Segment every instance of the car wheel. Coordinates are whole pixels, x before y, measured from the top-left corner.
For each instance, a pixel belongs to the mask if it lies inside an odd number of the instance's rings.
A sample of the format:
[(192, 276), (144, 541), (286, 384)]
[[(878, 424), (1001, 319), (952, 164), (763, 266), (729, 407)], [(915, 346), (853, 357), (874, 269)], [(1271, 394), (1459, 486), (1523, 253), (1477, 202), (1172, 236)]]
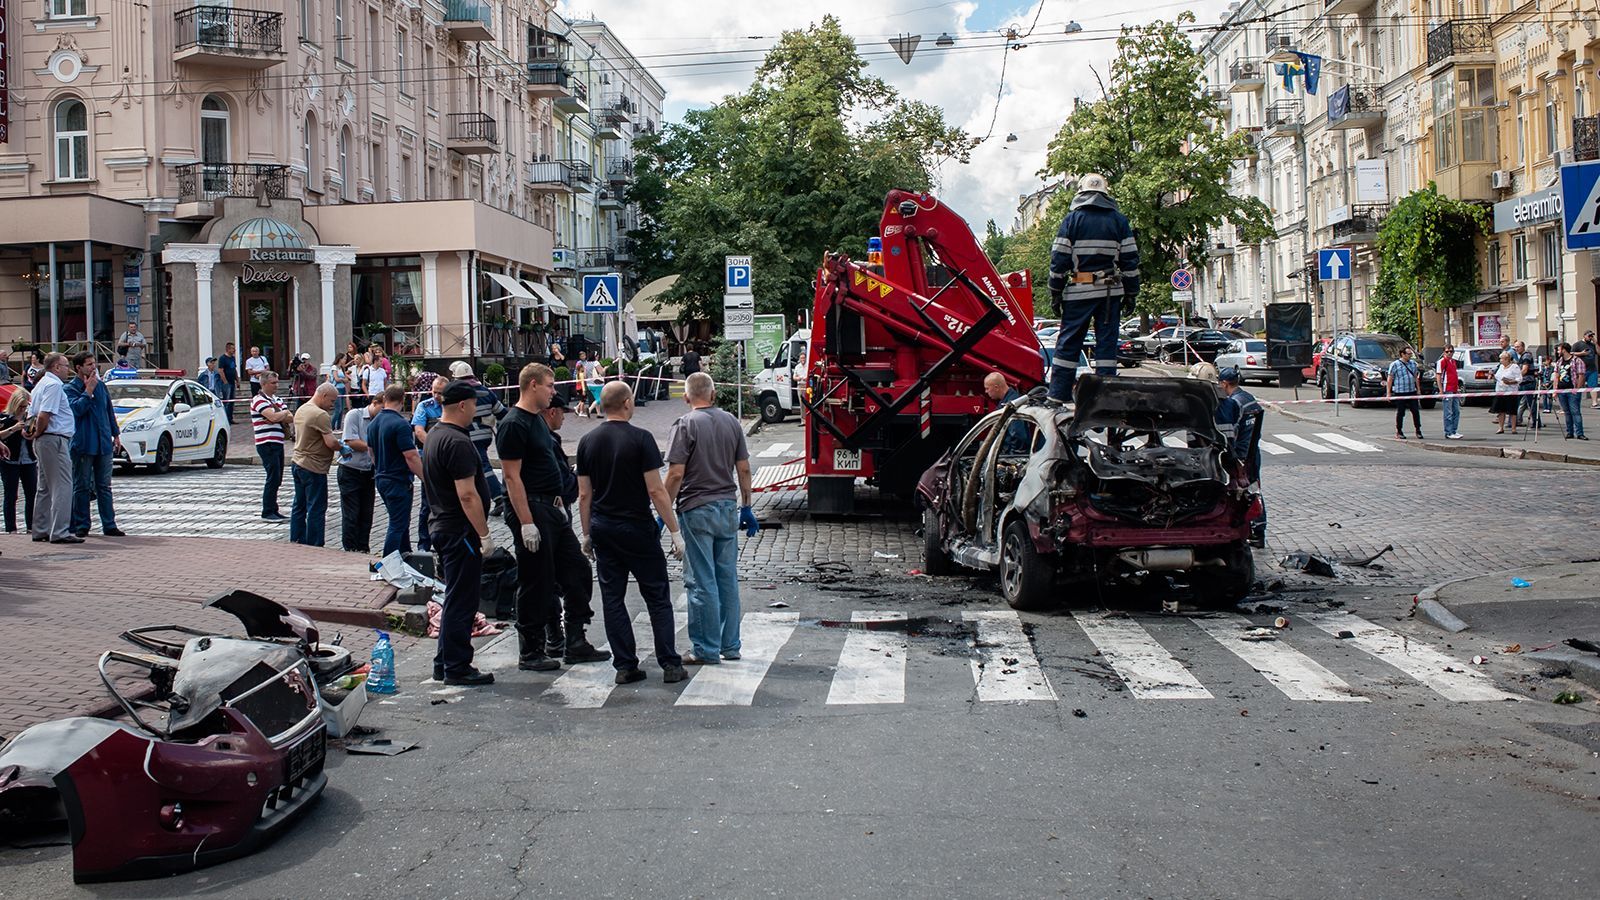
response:
[(1054, 568), (1051, 561), (1037, 551), (1024, 520), (1015, 517), (1006, 526), (1002, 541), (999, 575), (1002, 594), (1009, 606), (1019, 611), (1040, 610), (1052, 605), (1057, 601), (1053, 594)]
[(222, 468), (226, 462), (227, 444), (227, 435), (226, 431), (219, 431), (216, 439), (213, 456), (206, 461), (206, 465), (210, 468), (215, 469)]
[(1195, 590), (1197, 603), (1212, 608), (1231, 608), (1248, 596), (1255, 580), (1254, 557), (1248, 541), (1240, 541), (1230, 546), (1221, 557), (1226, 567), (1220, 571), (1212, 569), (1205, 574), (1191, 576), (1191, 587)]
[(770, 424), (776, 424), (783, 420), (785, 413), (777, 396), (773, 394), (766, 394), (761, 397), (759, 402), (760, 416), (763, 423)]
[(1322, 399), (1327, 400), (1334, 400), (1333, 379), (1326, 377), (1325, 373), (1319, 369), (1317, 382)]
[(923, 573), (932, 576), (941, 576), (950, 574), (952, 567), (951, 559), (944, 549), (937, 511), (930, 507), (923, 512), (924, 555)]
[(172, 436), (165, 434), (160, 437), (154, 460), (151, 467), (152, 471), (157, 474), (165, 474), (170, 468), (173, 456)]
[(1348, 395), (1351, 399), (1351, 404), (1352, 408), (1360, 408), (1364, 405), (1360, 400), (1359, 387), (1360, 383), (1359, 376), (1353, 373), (1350, 379)]

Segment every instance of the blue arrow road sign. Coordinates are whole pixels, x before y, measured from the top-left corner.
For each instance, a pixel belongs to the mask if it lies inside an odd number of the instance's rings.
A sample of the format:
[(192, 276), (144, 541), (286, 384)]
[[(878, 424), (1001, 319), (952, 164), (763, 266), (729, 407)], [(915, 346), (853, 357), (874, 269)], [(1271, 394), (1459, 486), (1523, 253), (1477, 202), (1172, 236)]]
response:
[(1333, 249), (1319, 249), (1318, 258), (1319, 280), (1326, 281), (1350, 280), (1351, 260), (1351, 250), (1347, 248), (1335, 248)]
[(583, 311), (587, 313), (614, 313), (620, 311), (621, 283), (620, 274), (611, 273), (600, 275), (584, 275), (582, 285)]
[(1560, 171), (1567, 250), (1572, 251), (1583, 249), (1600, 249), (1600, 161), (1589, 161), (1563, 166)]

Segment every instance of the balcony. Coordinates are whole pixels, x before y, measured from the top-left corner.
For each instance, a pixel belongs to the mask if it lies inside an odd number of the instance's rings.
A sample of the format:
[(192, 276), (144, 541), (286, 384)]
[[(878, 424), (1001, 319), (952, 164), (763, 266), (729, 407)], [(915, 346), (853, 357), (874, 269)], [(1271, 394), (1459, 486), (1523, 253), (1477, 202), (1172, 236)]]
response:
[(581, 193), (588, 193), (594, 190), (595, 184), (595, 178), (594, 167), (589, 162), (580, 160), (567, 160), (566, 163), (572, 167), (574, 174), (574, 191)]
[(629, 264), (636, 259), (635, 239), (619, 236), (614, 240), (614, 257), (616, 262), (621, 265)]
[(589, 111), (587, 85), (580, 79), (572, 79), (569, 84), (570, 92), (564, 95), (553, 97), (553, 103), (557, 111), (570, 114), (583, 114)]
[(1488, 57), (1492, 47), (1490, 22), (1486, 20), (1474, 19), (1449, 21), (1430, 30), (1427, 36), (1427, 66), (1431, 69), (1452, 64), (1460, 57), (1475, 54), (1482, 54), (1485, 61), (1493, 61)]
[(1263, 130), (1259, 125), (1240, 129), (1240, 133), (1244, 134), (1246, 143), (1243, 151), (1238, 158), (1242, 161), (1254, 161), (1259, 158), (1260, 146), (1263, 139)]
[(1375, 243), (1383, 217), (1387, 211), (1387, 207), (1379, 205), (1354, 206), (1348, 219), (1331, 224), (1332, 240), (1337, 244), (1368, 244)]
[(288, 165), (241, 163), (227, 163), (215, 164), (196, 163), (175, 167), (178, 189), (178, 204), (175, 214), (179, 219), (210, 218), (213, 214), (213, 200), (222, 197), (255, 197), (263, 193), (270, 199), (282, 199), (285, 195), (288, 170)]
[(481, 0), (446, 0), (443, 21), (444, 26), (451, 35), (461, 42), (489, 41), (494, 39), (492, 12), (489, 5)]
[(451, 113), (446, 116), (446, 145), (448, 149), (464, 155), (479, 155), (495, 153), (499, 150), (497, 123), (491, 116), (481, 113)]
[(591, 117), (592, 127), (596, 138), (603, 140), (617, 140), (625, 137), (624, 127), (627, 118), (616, 115), (615, 111), (610, 109), (599, 109)]
[(606, 178), (609, 183), (620, 186), (633, 182), (633, 160), (628, 157), (609, 157), (606, 161)]
[(634, 112), (634, 106), (626, 96), (620, 93), (609, 93), (601, 97), (599, 108), (602, 113), (609, 113), (621, 123), (629, 123)]
[(1234, 62), (1230, 69), (1230, 92), (1250, 92), (1262, 90), (1265, 85), (1265, 72), (1263, 66), (1258, 62), (1245, 60)]
[(1287, 28), (1273, 28), (1268, 30), (1266, 37), (1266, 55), (1271, 55), (1281, 50), (1297, 51), (1296, 32)]
[(621, 210), (625, 204), (622, 192), (611, 188), (603, 188), (597, 192), (596, 201), (599, 208), (607, 210)]
[(282, 39), (282, 13), (276, 12), (238, 9), (222, 6), (197, 6), (174, 13), (176, 35), (173, 62), (246, 71), (264, 70), (283, 63), (286, 57)]
[(577, 176), (570, 162), (565, 161), (528, 162), (526, 180), (532, 190), (543, 192), (571, 194), (575, 191)]
[(1265, 136), (1270, 137), (1292, 137), (1300, 134), (1303, 127), (1303, 116), (1300, 101), (1280, 101), (1269, 105), (1266, 116)]
[(526, 74), (526, 91), (530, 97), (557, 99), (569, 96), (572, 91), (570, 71), (564, 63), (552, 62), (528, 62)]
[(578, 271), (609, 271), (615, 267), (616, 259), (614, 250), (609, 247), (594, 247), (590, 248), (579, 248), (573, 251), (575, 266)]
[(1600, 115), (1573, 119), (1573, 161), (1585, 161), (1600, 160)]
[(1325, 0), (1324, 14), (1329, 16), (1338, 15), (1356, 15), (1373, 8), (1378, 0)]
[(1385, 122), (1386, 112), (1381, 100), (1381, 86), (1376, 84), (1360, 84), (1341, 87), (1329, 96), (1327, 114), (1329, 130), (1346, 130), (1379, 127)]

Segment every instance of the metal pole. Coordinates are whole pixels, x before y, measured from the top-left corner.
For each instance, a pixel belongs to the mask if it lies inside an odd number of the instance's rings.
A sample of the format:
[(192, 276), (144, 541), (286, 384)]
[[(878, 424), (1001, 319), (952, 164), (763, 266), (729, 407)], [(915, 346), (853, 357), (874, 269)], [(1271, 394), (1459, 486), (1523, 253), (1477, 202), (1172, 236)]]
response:
[(742, 423), (743, 374), (743, 341), (736, 341), (736, 399), (737, 417)]
[(93, 273), (92, 246), (90, 241), (83, 241), (84, 266), (85, 304), (87, 349), (98, 363), (98, 355), (96, 347), (95, 318), (95, 287)]
[[(48, 244), (48, 277), (50, 297), (50, 338), (52, 345), (59, 344), (59, 327), (60, 279), (57, 264), (56, 245), (53, 241)], [(59, 349), (53, 345), (52, 350)]]

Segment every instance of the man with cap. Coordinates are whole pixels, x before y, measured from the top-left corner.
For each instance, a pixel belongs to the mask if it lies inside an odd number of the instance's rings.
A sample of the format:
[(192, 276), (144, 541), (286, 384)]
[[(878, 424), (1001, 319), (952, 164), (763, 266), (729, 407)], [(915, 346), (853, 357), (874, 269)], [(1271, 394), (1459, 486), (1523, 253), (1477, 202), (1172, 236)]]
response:
[(116, 364), (108, 370), (105, 376), (105, 380), (118, 380), (135, 379), (139, 377), (138, 369), (130, 365), (128, 359), (124, 357), (118, 359)]
[(470, 365), (464, 361), (456, 361), (450, 365), (451, 378), (466, 381), (477, 393), (477, 402), (470, 430), (473, 445), (477, 449), (492, 499), (491, 516), (503, 515), (504, 509), (505, 491), (500, 479), (496, 475), (488, 456), (488, 450), (494, 438), (494, 422), (507, 415), (507, 408), (495, 393), (476, 378)]
[(197, 382), (219, 400), (225, 400), (227, 396), (227, 381), (224, 373), (220, 370), (217, 358), (208, 356), (204, 361), (205, 369), (200, 372), (196, 378)]
[(552, 656), (561, 655), (568, 664), (610, 660), (611, 653), (594, 648), (583, 633), (593, 618), (592, 604), (594, 573), (572, 527), (579, 496), (578, 480), (571, 461), (563, 448), (561, 434), (567, 403), (558, 391), (541, 415), (551, 432), (552, 448), (560, 468), (562, 482), (561, 495), (565, 508), (567, 527), (557, 530), (555, 548), (555, 576), (562, 598), (564, 624), (552, 620), (546, 627), (547, 653)]
[(1048, 283), (1051, 300), (1062, 319), (1051, 370), (1050, 398), (1064, 402), (1072, 398), (1085, 335), (1092, 322), (1095, 329), (1094, 367), (1096, 375), (1111, 376), (1117, 374), (1117, 347), (1121, 309), (1132, 305), (1140, 289), (1138, 246), (1130, 224), (1109, 195), (1105, 177), (1097, 174), (1083, 175), (1068, 214), (1064, 217), (1052, 246)]
[[(488, 488), (469, 431), (477, 404), (476, 386), (457, 379), (445, 386), (442, 397), (443, 415), (429, 436), (428, 453), (423, 468), (423, 487), (430, 506), (431, 543), (440, 557), (445, 590), (433, 676), (449, 685), (480, 686), (494, 683), (494, 674), (481, 672), (473, 666), (472, 623), (479, 608), (483, 559), (495, 548), (487, 520)], [(409, 423), (399, 422), (410, 440)], [(396, 385), (390, 388), (403, 394), (403, 389)]]
[[(1230, 448), (1233, 455), (1244, 463), (1249, 481), (1259, 486), (1261, 459), (1257, 434), (1263, 426), (1264, 408), (1254, 396), (1241, 387), (1241, 374), (1237, 368), (1230, 366), (1218, 371), (1218, 384), (1224, 396), (1215, 413), (1218, 424), (1233, 426), (1234, 432)], [(1265, 504), (1262, 500), (1262, 515), (1252, 525), (1252, 533), (1258, 547), (1263, 545), (1266, 525)]]

